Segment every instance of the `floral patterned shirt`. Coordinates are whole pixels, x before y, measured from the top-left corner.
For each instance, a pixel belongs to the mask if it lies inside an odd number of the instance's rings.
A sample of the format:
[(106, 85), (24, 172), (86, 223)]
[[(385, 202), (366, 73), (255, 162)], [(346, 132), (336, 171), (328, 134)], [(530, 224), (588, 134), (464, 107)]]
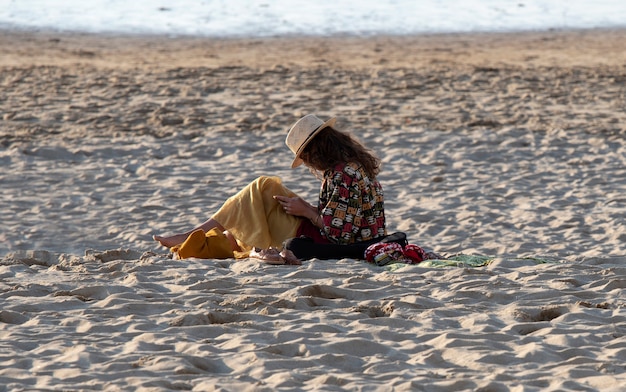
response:
[(318, 209), (323, 219), (324, 227), (320, 230), (331, 242), (339, 244), (348, 244), (365, 241), (386, 235), (383, 191), (382, 187), (376, 179), (369, 178), (361, 164), (351, 162), (338, 164), (333, 170), (327, 170), (324, 174), (324, 180), (321, 186)]

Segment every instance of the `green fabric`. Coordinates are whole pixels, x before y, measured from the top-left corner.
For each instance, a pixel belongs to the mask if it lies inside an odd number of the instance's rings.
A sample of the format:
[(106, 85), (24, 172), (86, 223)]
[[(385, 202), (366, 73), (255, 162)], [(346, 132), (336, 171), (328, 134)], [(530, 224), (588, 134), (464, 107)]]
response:
[[(489, 264), (497, 257), (493, 256), (471, 255), (458, 254), (447, 259), (437, 260), (426, 260), (416, 264), (395, 263), (387, 265), (387, 269), (393, 272), (410, 265), (411, 266), (427, 268), (446, 267), (481, 267)], [(546, 259), (528, 257), (519, 259), (526, 260), (531, 260), (538, 264), (547, 263), (551, 263), (552, 261)]]

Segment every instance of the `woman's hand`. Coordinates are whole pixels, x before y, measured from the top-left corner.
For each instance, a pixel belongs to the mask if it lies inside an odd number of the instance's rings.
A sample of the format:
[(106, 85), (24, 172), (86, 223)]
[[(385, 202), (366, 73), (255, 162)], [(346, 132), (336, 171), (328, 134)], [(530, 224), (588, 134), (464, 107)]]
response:
[(299, 197), (289, 197), (277, 195), (273, 198), (280, 203), (283, 209), (286, 213), (291, 215), (304, 217), (308, 219), (311, 219), (317, 215), (317, 209), (313, 206)]

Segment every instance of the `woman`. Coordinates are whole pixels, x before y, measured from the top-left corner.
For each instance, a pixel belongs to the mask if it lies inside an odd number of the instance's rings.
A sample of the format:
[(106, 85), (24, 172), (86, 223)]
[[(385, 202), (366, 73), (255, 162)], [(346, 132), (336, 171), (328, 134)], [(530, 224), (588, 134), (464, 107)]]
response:
[(291, 167), (295, 168), (303, 164), (322, 181), (318, 204), (313, 206), (285, 187), (277, 177), (260, 177), (225, 202), (213, 216), (201, 225), (188, 232), (169, 236), (153, 236), (156, 241), (178, 253), (181, 258), (190, 257), (214, 258), (248, 256), (245, 252), (255, 248), (265, 249), (282, 247), (284, 241), (294, 237), (307, 236), (314, 244), (331, 244), (344, 245), (373, 242), (386, 236), (383, 190), (376, 177), (380, 169), (380, 160), (353, 137), (334, 129), (335, 117), (325, 122), (311, 113), (300, 119), (289, 129), (286, 144), (295, 156)]

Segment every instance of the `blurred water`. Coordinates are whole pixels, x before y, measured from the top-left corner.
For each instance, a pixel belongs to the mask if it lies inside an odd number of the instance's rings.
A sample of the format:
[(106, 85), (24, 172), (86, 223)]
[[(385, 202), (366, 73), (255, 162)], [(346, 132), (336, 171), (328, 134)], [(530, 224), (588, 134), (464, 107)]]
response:
[(427, 33), (484, 31), (510, 31), (591, 28), (610, 28), (626, 26), (626, 0), (597, 0), (592, 2), (579, 0), (390, 0), (386, 1), (364, 0), (305, 1), (301, 0), (216, 0), (212, 1), (176, 0), (0, 0), (0, 29), (45, 29), (102, 33), (126, 33), (212, 36), (217, 37), (299, 35), (359, 35), (388, 34), (397, 35)]

